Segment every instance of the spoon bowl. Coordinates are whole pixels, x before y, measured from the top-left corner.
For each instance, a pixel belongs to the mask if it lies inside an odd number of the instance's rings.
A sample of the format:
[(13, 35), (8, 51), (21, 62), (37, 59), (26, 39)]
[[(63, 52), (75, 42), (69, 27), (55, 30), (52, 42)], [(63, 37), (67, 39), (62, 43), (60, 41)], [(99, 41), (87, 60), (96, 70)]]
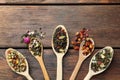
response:
[[(113, 47), (107, 46), (106, 47), (102, 49), (95, 53), (95, 54), (92, 58), (89, 65), (89, 71), (87, 75), (84, 79), (85, 80), (90, 80), (91, 77), (95, 75), (99, 74), (105, 71), (109, 66), (112, 60), (114, 52), (112, 48)], [(92, 63), (96, 63), (98, 61), (94, 60), (97, 58), (95, 57), (99, 55), (103, 58), (101, 59), (105, 59), (106, 58), (102, 55), (104, 54), (108, 54), (109, 53), (110, 54), (110, 58), (108, 58), (109, 61), (106, 66), (101, 69), (97, 69), (96, 71), (92, 69)], [(105, 51), (108, 50), (109, 50), (109, 52)], [(101, 64), (102, 66), (102, 63)]]
[[(92, 38), (86, 38), (86, 40), (83, 40), (81, 43), (79, 53), (79, 57), (82, 56), (85, 58), (89, 57), (94, 50), (95, 43), (94, 42)], [(94, 47), (92, 47), (90, 52), (86, 55), (83, 54), (84, 50), (82, 48), (85, 44), (87, 41), (91, 41), (91, 45)]]
[[(52, 38), (52, 48), (57, 58), (57, 75), (56, 80), (62, 80), (62, 61), (63, 57), (66, 53), (68, 49), (69, 45), (69, 38), (68, 33), (66, 29), (63, 25), (58, 25), (54, 30)], [(59, 47), (61, 48), (58, 48)]]
[[(25, 76), (28, 80), (33, 80), (29, 73), (29, 68), (28, 63), (25, 57), (18, 51), (14, 49), (10, 48), (6, 50), (5, 53), (6, 59), (9, 66), (12, 70), (13, 71), (18, 74)], [(22, 57), (20, 58), (24, 59), (26, 67), (26, 69), (25, 70), (20, 72), (15, 70), (11, 65), (9, 60), (9, 56), (8, 56), (10, 53), (10, 51), (16, 52), (16, 55)]]
[(43, 46), (41, 42), (38, 38), (32, 38), (30, 41), (29, 45), (28, 46), (29, 50), (34, 57), (38, 57), (36, 56), (42, 57), (43, 55)]
[[(65, 55), (66, 51), (67, 52), (69, 45), (69, 38), (68, 33), (66, 29), (63, 25), (58, 25), (54, 30), (52, 38), (52, 48), (55, 54), (58, 55)], [(57, 52), (54, 47), (54, 41), (53, 43), (54, 39), (54, 35), (56, 31), (58, 28), (62, 28), (66, 33), (66, 38), (67, 36), (66, 40), (67, 38), (67, 44), (65, 49), (64, 52)], [(58, 54), (61, 53), (63, 54)]]
[(44, 77), (45, 80), (50, 80), (50, 79), (45, 66), (44, 64), (43, 57), (43, 46), (41, 42), (38, 38), (32, 38), (28, 46), (29, 48), (29, 50), (34, 57), (36, 58), (40, 65), (43, 73)]
[[(77, 74), (84, 60), (91, 55), (92, 52), (93, 52), (94, 49), (94, 46), (95, 45), (94, 42), (92, 38), (86, 38), (86, 40), (84, 40), (81, 42), (81, 44), (80, 44), (80, 49), (79, 49), (79, 58), (78, 58), (78, 61), (73, 71), (72, 75), (71, 75), (70, 80), (75, 80), (76, 76), (77, 76)], [(83, 49), (83, 47), (85, 47), (86, 44), (87, 44), (88, 41), (90, 41), (90, 45), (89, 46), (91, 46), (90, 52), (88, 52), (85, 54), (86, 48)], [(88, 45), (87, 46), (88, 46)]]

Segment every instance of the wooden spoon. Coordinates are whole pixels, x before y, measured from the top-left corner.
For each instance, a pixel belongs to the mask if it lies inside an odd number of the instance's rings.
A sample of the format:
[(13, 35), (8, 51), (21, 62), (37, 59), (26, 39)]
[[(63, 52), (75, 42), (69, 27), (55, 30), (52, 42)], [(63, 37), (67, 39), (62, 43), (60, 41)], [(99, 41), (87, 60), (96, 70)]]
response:
[(43, 60), (43, 46), (39, 39), (38, 38), (35, 38), (31, 39), (31, 40), (29, 44), (29, 50), (34, 57), (36, 58), (40, 65), (43, 73), (44, 77), (45, 80), (50, 80), (49, 76), (45, 67)]
[(75, 79), (80, 68), (84, 60), (89, 56), (90, 56), (94, 49), (94, 42), (92, 38), (87, 38), (86, 41), (90, 40), (92, 43), (93, 47), (91, 51), (91, 52), (86, 55), (83, 54), (84, 50), (83, 52), (82, 48), (85, 43), (85, 40), (82, 41), (80, 45), (79, 54), (79, 56), (78, 61), (76, 65), (70, 78), (70, 80), (75, 80)]
[[(62, 61), (63, 57), (67, 51), (69, 46), (69, 40), (68, 33), (66, 29), (63, 25), (58, 25), (55, 29), (53, 33), (52, 40), (52, 48), (57, 58), (57, 75), (56, 80), (62, 80)], [(56, 31), (58, 28), (61, 28), (65, 31), (66, 35), (66, 44), (65, 48), (63, 52), (57, 52), (54, 46), (54, 35)]]
[[(33, 80), (29, 73), (29, 68), (28, 63), (25, 57), (18, 51), (14, 49), (10, 48), (6, 50), (5, 53), (7, 62), (10, 68), (16, 73), (24, 76), (29, 80)], [(15, 71), (15, 69), (11, 66), (8, 58), (9, 52), (10, 51), (14, 51), (18, 54), (17, 55), (22, 57), (25, 61), (26, 66), (26, 70), (22, 72)]]
[[(111, 62), (113, 57), (114, 52), (112, 48), (113, 47), (108, 46), (102, 49), (97, 52), (96, 53), (92, 58), (89, 65), (89, 71), (87, 75), (84, 79), (85, 80), (90, 80), (91, 77), (95, 75), (99, 74), (103, 72), (107, 69)], [(108, 49), (111, 56), (110, 60), (109, 58), (110, 61), (106, 66), (105, 68), (95, 72), (96, 71), (93, 71), (91, 67), (91, 63), (93, 62), (93, 59), (97, 59), (94, 57), (100, 52), (104, 50), (104, 53), (106, 53), (105, 49)]]

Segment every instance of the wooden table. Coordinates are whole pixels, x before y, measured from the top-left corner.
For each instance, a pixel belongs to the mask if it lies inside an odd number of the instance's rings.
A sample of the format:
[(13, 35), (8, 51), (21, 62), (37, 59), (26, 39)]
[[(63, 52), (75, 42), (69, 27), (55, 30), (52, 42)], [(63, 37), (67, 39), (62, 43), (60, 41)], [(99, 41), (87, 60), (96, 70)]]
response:
[[(23, 53), (23, 54), (27, 59), (30, 66), (30, 73), (34, 80), (44, 80), (42, 72), (38, 63), (29, 52), (26, 46), (26, 45), (20, 43), (21, 38), (20, 38), (22, 34), (26, 32), (28, 30), (32, 31), (33, 30), (38, 29), (41, 27), (46, 33), (47, 31), (46, 38), (42, 41), (44, 45), (44, 59), (46, 67), (50, 76), (51, 80), (55, 80), (56, 78), (56, 57), (52, 50), (51, 45), (51, 38), (53, 30), (57, 25), (61, 24), (65, 26), (67, 26), (66, 27), (69, 33), (70, 38), (70, 42), (74, 36), (75, 32), (76, 32), (85, 27), (89, 29), (90, 36), (94, 39), (95, 43), (96, 44), (94, 53), (87, 59), (84, 62), (81, 69), (80, 70), (76, 80), (83, 80), (83, 79), (86, 75), (88, 71), (88, 66), (91, 58), (95, 52), (108, 45), (113, 47), (115, 52), (113, 61), (112, 62), (109, 68), (103, 73), (99, 75), (94, 76), (91, 80), (120, 80), (120, 5), (117, 4), (120, 3), (120, 0), (0, 0), (0, 80), (26, 80), (24, 77), (14, 73), (8, 66), (5, 59), (5, 55), (4, 53), (6, 49), (10, 47), (14, 48)], [(78, 51), (73, 50), (71, 43), (68, 51), (63, 60), (63, 80), (69, 80), (69, 76), (70, 77), (78, 59)]]

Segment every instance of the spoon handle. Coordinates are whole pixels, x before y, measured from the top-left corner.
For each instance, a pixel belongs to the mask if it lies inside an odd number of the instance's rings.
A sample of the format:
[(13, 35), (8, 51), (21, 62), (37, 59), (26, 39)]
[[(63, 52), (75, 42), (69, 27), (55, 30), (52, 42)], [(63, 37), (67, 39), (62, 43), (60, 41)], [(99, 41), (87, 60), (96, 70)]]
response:
[(42, 57), (38, 58), (37, 59), (41, 67), (44, 77), (45, 80), (50, 80), (49, 76), (45, 67)]
[(25, 75), (28, 80), (33, 80), (31, 76), (29, 76), (31, 75), (27, 73), (26, 75)]
[(64, 57), (58, 56), (57, 57), (57, 75), (56, 80), (62, 80), (62, 58)]
[(91, 76), (92, 78), (92, 73), (91, 75), (89, 71), (87, 75), (84, 79), (85, 80), (90, 80)]
[(70, 78), (70, 80), (75, 80), (75, 79), (80, 68), (82, 63), (84, 60), (84, 58), (82, 57), (80, 58), (79, 59), (76, 65)]

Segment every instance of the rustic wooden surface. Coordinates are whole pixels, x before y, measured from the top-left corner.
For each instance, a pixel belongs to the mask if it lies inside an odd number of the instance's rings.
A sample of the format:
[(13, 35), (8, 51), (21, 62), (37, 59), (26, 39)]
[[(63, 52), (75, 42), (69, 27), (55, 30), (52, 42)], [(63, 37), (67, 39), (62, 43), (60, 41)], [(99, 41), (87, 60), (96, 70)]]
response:
[(0, 3), (29, 3), (27, 4), (32, 3), (38, 3), (42, 4), (51, 3), (120, 3), (120, 0), (0, 0)]
[[(58, 6), (53, 4), (54, 5), (26, 5), (28, 3), (33, 3), (31, 4), (38, 3), (46, 3), (77, 3), (119, 3), (120, 1), (120, 0), (0, 0), (0, 3), (4, 3), (5, 4), (0, 6), (0, 80), (12, 80), (26, 80), (26, 78), (12, 72), (6, 62), (4, 53), (6, 49), (10, 47), (14, 48), (23, 53), (24, 56), (27, 57), (28, 62), (30, 66), (30, 73), (34, 80), (44, 80), (40, 66), (39, 66), (37, 61), (32, 56), (29, 52), (26, 46), (26, 45), (20, 43), (21, 37), (21, 35), (29, 30), (33, 30), (38, 29), (41, 27), (46, 33), (46, 38), (42, 41), (44, 45), (44, 59), (46, 67), (50, 76), (51, 80), (55, 80), (56, 78), (56, 57), (52, 50), (51, 45), (51, 38), (53, 30), (56, 26), (60, 24), (65, 25), (69, 33), (70, 38), (70, 42), (73, 38), (75, 33), (84, 27), (85, 27), (89, 29), (90, 36), (94, 39), (95, 43), (95, 50), (93, 54), (83, 63), (81, 70), (80, 70), (76, 80), (83, 80), (83, 79), (86, 75), (88, 71), (88, 66), (91, 58), (95, 52), (108, 45), (113, 47), (115, 51), (114, 57), (112, 62), (108, 70), (101, 74), (93, 77), (91, 80), (119, 80), (120, 78), (120, 25), (120, 5), (101, 5), (103, 4), (97, 5), (67, 5), (68, 4)], [(64, 57), (63, 68), (63, 80), (69, 80), (69, 76), (70, 77), (75, 66), (78, 58), (78, 51), (73, 50), (72, 46), (71, 44), (67, 53)], [(13, 5), (17, 3), (25, 3), (25, 5), (24, 5)], [(12, 6), (7, 4), (11, 2)]]
[[(91, 80), (119, 80), (120, 76), (120, 60), (119, 55), (120, 51), (119, 49), (115, 49), (115, 52), (113, 60), (109, 68), (103, 73), (93, 77)], [(22, 76), (20, 76), (11, 71), (11, 70), (8, 66), (5, 59), (5, 54), (4, 56), (5, 49), (1, 50), (0, 51), (0, 76), (0, 80), (8, 80), (8, 76), (9, 78), (9, 80), (27, 80)], [(64, 78), (63, 80), (69, 80), (69, 76), (70, 77), (73, 70), (77, 61), (78, 57), (78, 52), (73, 50), (69, 49), (68, 53), (64, 56), (63, 62), (63, 66)], [(44, 80), (43, 77), (42, 72), (39, 65), (38, 66), (38, 61), (37, 63), (34, 57), (32, 57), (32, 56), (27, 49), (16, 49), (19, 51), (25, 56), (26, 56), (27, 59), (30, 66), (30, 73), (32, 77), (36, 80)], [(51, 49), (48, 49), (44, 50), (44, 59), (46, 67), (50, 76), (51, 80), (55, 80), (56, 76), (56, 57)], [(76, 80), (83, 80), (83, 79), (86, 75), (88, 71), (88, 66), (91, 58), (96, 51), (98, 51), (98, 49), (96, 49), (92, 55), (85, 61), (84, 62), (79, 72), (78, 76)]]
[[(65, 25), (68, 30), (70, 37), (70, 41), (73, 38), (75, 33), (84, 27), (88, 28), (91, 35), (94, 39), (97, 47), (103, 47), (107, 45), (109, 45), (113, 47), (119, 47), (120, 45), (120, 34), (120, 27), (119, 29), (120, 21), (120, 7), (119, 5), (115, 6), (116, 5), (110, 6), (111, 5), (107, 6), (106, 5), (104, 6), (0, 6), (0, 47), (25, 47), (25, 45), (20, 43), (21, 38), (20, 38), (23, 33), (27, 32), (27, 30), (31, 30), (38, 29), (41, 27), (43, 28), (43, 31), (47, 32), (45, 40), (43, 42), (44, 46), (47, 47), (51, 47), (51, 38), (53, 30), (57, 25), (61, 24)], [(17, 45), (15, 44), (13, 43), (17, 43)]]

